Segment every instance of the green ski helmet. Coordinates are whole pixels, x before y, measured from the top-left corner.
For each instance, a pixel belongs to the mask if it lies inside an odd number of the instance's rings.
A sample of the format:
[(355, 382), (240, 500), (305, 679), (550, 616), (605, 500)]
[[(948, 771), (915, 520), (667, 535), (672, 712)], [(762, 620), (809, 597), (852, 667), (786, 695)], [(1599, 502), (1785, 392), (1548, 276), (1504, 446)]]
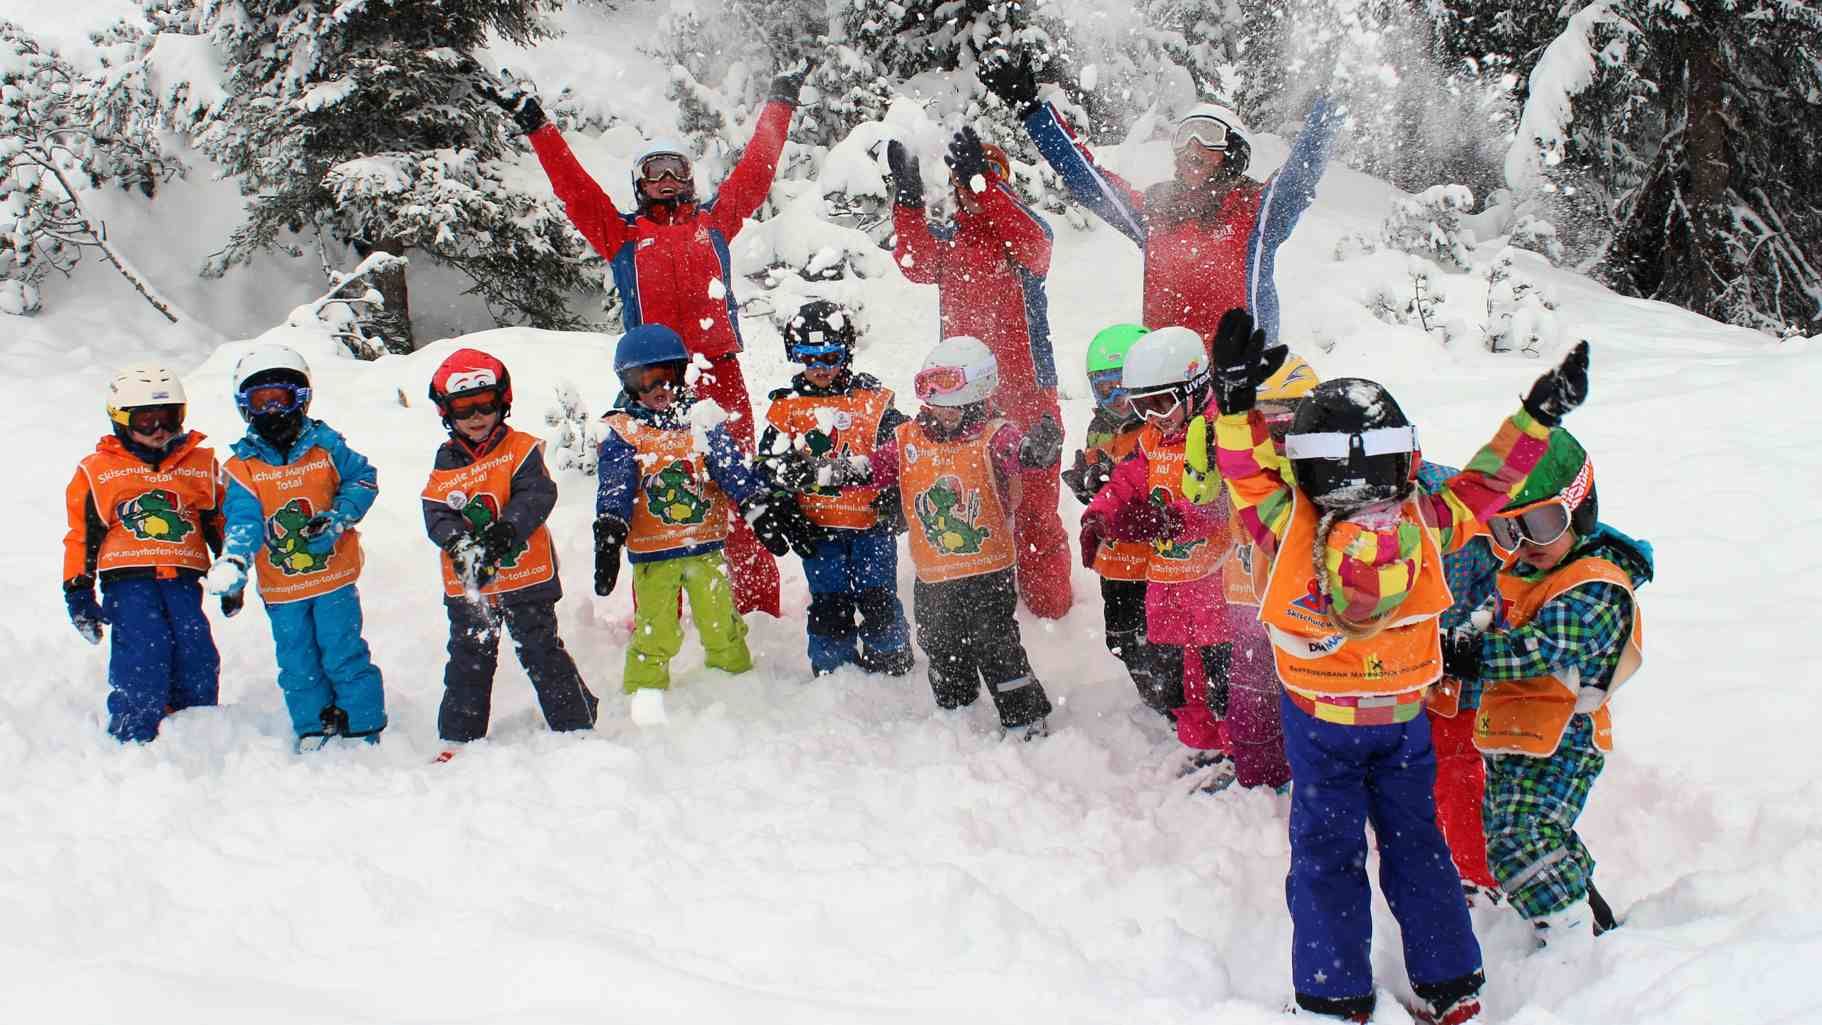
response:
[(1149, 329), (1139, 324), (1116, 324), (1103, 329), (1094, 336), (1087, 350), (1086, 371), (1097, 406), (1112, 412), (1118, 412), (1117, 406), (1125, 400), (1125, 392), (1121, 385), (1122, 372), (1127, 352), (1139, 338), (1147, 333)]

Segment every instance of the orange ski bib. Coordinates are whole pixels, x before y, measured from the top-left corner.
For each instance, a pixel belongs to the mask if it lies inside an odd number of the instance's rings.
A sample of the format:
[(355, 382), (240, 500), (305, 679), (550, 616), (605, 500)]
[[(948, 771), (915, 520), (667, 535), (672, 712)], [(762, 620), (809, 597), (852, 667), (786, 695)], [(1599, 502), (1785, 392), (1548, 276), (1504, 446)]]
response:
[(1008, 508), (999, 497), (990, 449), (992, 439), (1006, 421), (996, 420), (987, 423), (978, 436), (958, 441), (934, 441), (913, 421), (900, 425), (895, 432), (899, 451), (901, 505), (910, 528), (910, 547), (918, 581), (936, 583), (1011, 569), (1015, 554)]
[[(498, 519), (511, 496), (513, 478), (530, 454), (543, 449), (543, 441), (531, 435), (511, 429), (492, 452), (471, 464), (453, 469), (433, 469), (422, 497), (461, 513), (477, 531)], [(545, 583), (554, 577), (556, 570), (552, 541), (547, 527), (542, 524), (502, 559), (493, 577), (480, 589), (483, 596), (498, 595)], [(440, 560), (447, 598), (460, 598), (466, 592), (449, 553), (441, 552)]]
[(253, 557), (260, 594), (268, 604), (282, 604), (316, 597), (357, 582), (363, 560), (357, 530), (350, 526), (329, 546), (303, 535), (302, 529), (312, 518), (330, 511), (340, 480), (328, 450), (313, 446), (292, 464), (273, 465), (259, 459), (233, 457), (223, 466), (230, 477), (258, 497), (265, 520), (263, 545)]
[[(817, 457), (871, 456), (876, 447), (881, 420), (894, 401), (891, 390), (867, 389), (829, 396), (788, 395), (773, 401), (767, 412), (767, 422), (796, 449)], [(877, 513), (872, 504), (880, 492), (877, 488), (850, 486), (819, 489), (798, 495), (799, 504), (810, 520), (820, 526), (844, 529), (866, 530), (877, 524)]]

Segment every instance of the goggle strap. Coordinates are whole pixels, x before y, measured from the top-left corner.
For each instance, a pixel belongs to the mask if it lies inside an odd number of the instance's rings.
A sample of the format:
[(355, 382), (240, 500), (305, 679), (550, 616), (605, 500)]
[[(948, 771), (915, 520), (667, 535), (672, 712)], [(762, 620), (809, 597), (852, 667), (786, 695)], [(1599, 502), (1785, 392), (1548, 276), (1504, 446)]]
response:
[(1359, 437), (1362, 454), (1369, 457), (1373, 456), (1417, 452), (1419, 447), (1416, 426), (1374, 428), (1357, 434), (1345, 432), (1331, 432), (1291, 434), (1286, 437), (1286, 457), (1293, 459), (1325, 459), (1345, 461), (1350, 458), (1353, 438)]

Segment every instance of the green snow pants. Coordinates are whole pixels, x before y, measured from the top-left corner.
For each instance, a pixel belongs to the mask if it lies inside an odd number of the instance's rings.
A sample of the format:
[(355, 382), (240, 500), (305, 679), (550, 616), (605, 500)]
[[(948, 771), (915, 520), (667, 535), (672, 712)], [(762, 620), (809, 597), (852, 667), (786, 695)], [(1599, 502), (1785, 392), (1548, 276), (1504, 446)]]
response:
[(670, 684), (669, 663), (681, 649), (680, 593), (688, 593), (691, 611), (704, 646), (708, 666), (736, 675), (752, 668), (753, 662), (746, 642), (747, 626), (736, 610), (722, 552), (718, 551), (631, 565), (636, 602), (633, 633), (626, 655), (623, 690), (629, 694), (643, 688), (665, 689)]

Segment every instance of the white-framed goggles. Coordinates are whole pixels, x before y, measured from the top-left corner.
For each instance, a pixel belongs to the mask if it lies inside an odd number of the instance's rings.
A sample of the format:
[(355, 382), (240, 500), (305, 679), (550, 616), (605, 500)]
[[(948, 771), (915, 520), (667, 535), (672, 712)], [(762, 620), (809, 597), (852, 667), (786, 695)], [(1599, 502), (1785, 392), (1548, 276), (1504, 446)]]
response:
[(1175, 128), (1172, 141), (1173, 151), (1181, 151), (1193, 142), (1206, 149), (1225, 151), (1228, 147), (1232, 127), (1214, 115), (1202, 114), (1189, 116)]
[(1285, 456), (1291, 460), (1308, 459), (1326, 459), (1346, 462), (1351, 458), (1357, 438), (1360, 454), (1368, 457), (1393, 454), (1418, 452), (1418, 438), (1415, 426), (1377, 428), (1355, 433), (1344, 432), (1294, 433), (1287, 435), (1285, 442)]

